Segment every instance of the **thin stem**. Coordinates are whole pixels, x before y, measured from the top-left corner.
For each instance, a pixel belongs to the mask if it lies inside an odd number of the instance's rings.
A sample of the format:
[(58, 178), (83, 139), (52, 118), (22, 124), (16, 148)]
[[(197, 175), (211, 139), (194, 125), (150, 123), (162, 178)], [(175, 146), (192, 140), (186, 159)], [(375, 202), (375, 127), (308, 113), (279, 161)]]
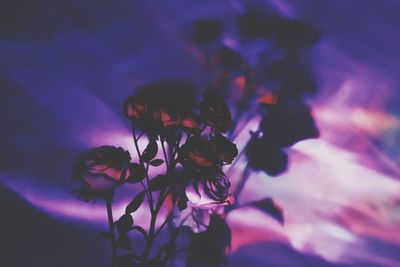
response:
[(173, 214), (174, 213), (170, 212), (162, 224), (157, 230), (154, 235), (156, 237), (161, 231), (164, 227), (169, 221), (172, 218)]
[(233, 196), (235, 200), (235, 203), (231, 206), (226, 207), (226, 209), (228, 212), (236, 208), (238, 204), (237, 200), (239, 196), (243, 190), (245, 185), (247, 181), (250, 176), (250, 168), (247, 166), (246, 166), (240, 179), (236, 187), (234, 193), (233, 191)]
[(109, 194), (106, 198), (106, 202), (108, 218), (109, 228), (110, 238), (112, 249), (112, 265), (110, 266), (115, 266), (115, 264), (117, 257), (117, 246), (115, 234), (113, 218), (112, 209), (112, 201), (113, 197), (112, 194)]
[[(152, 194), (150, 190), (147, 190), (149, 183), (148, 169), (149, 165), (147, 164), (146, 170), (146, 174), (147, 188), (141, 180), (142, 184), (146, 191), (146, 194), (149, 205), (151, 212), (153, 212), (154, 211)], [(138, 145), (138, 141), (142, 134), (140, 134), (138, 138), (136, 135), (136, 133), (134, 125), (132, 125), (132, 132), (135, 146), (139, 159), (139, 163), (142, 164), (143, 164), (142, 156)]]
[[(168, 247), (172, 247), (176, 242), (176, 240), (179, 234), (182, 227), (183, 221), (182, 224), (177, 227), (171, 237), (170, 241), (168, 245)], [(170, 253), (166, 253), (165, 258), (163, 260), (163, 266), (168, 263), (169, 258), (175, 254), (175, 252), (168, 252)]]
[[(156, 205), (152, 211), (151, 212), (151, 218), (149, 231), (148, 235), (148, 239), (144, 250), (142, 256), (143, 261), (146, 261), (150, 255), (152, 247), (153, 244), (156, 237), (159, 233), (164, 224), (156, 231), (155, 226), (157, 217), (160, 210), (168, 195), (171, 190), (171, 187), (167, 188), (164, 188), (160, 191), (158, 199)], [(161, 142), (163, 149), (165, 160), (167, 167), (167, 177), (170, 173), (171, 169), (176, 165), (172, 163), (174, 161), (172, 155), (173, 157), (173, 153), (170, 147), (168, 147), (170, 157), (168, 158), (165, 147), (165, 146), (162, 140)]]
[(146, 179), (147, 187), (149, 190), (147, 191), (148, 195), (148, 200), (151, 212), (154, 212), (154, 204), (152, 191), (150, 189), (150, 178), (148, 174), (149, 167), (149, 163), (147, 163), (146, 168)]
[(142, 257), (143, 261), (146, 261), (148, 258), (150, 254), (151, 250), (155, 237), (155, 226), (158, 213), (162, 205), (161, 196), (162, 193), (163, 195), (163, 192), (160, 192), (160, 195), (158, 200), (156, 206), (152, 212), (151, 210), (151, 217), (150, 226), (149, 230), (148, 237), (145, 248), (143, 252)]
[(164, 156), (166, 165), (167, 165), (167, 169), (168, 169), (169, 163), (168, 157), (167, 156), (165, 147), (164, 142), (164, 140), (161, 140), (161, 143)]

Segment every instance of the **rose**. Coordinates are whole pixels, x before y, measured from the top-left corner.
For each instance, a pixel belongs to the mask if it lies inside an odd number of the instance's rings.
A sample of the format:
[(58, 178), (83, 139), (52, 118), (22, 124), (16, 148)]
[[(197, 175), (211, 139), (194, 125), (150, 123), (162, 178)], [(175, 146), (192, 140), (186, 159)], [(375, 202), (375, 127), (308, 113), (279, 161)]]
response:
[(206, 168), (212, 167), (215, 163), (215, 154), (216, 148), (213, 142), (202, 137), (198, 135), (196, 135), (189, 138), (186, 142), (181, 148), (180, 156), (183, 161), (187, 161), (196, 165), (199, 167)]
[(175, 206), (174, 213), (173, 223), (178, 227), (182, 226), (186, 226), (190, 228), (195, 233), (200, 233), (206, 231), (210, 224), (212, 214), (217, 214), (223, 212), (222, 207), (233, 204), (234, 200), (233, 196), (229, 196), (221, 201), (216, 201), (210, 198), (203, 194), (201, 190), (199, 194), (195, 192), (194, 188), (188, 187), (186, 190), (185, 194), (187, 198), (186, 208), (181, 210), (176, 207)]
[(202, 184), (204, 191), (207, 195), (210, 198), (214, 200), (220, 201), (224, 201), (229, 195), (230, 182), (224, 174), (220, 169), (217, 169), (215, 173), (212, 173), (204, 174), (205, 176), (202, 182)]
[(75, 168), (75, 173), (77, 177), (82, 183), (85, 188), (86, 189), (91, 192), (106, 192), (111, 190), (126, 180), (129, 175), (130, 154), (121, 148), (117, 148), (112, 146), (102, 146), (90, 150), (82, 154), (78, 155)]
[(209, 140), (205, 138), (198, 135), (193, 136), (187, 140), (187, 142), (182, 146), (181, 151), (181, 158), (195, 164), (200, 167), (207, 168), (224, 164), (231, 164), (235, 157), (237, 156), (238, 152), (236, 145), (220, 134), (217, 134)]
[(210, 126), (213, 130), (217, 130), (224, 133), (228, 131), (232, 123), (231, 114), (227, 105), (223, 99), (218, 95), (214, 91), (209, 90), (204, 93), (203, 97), (203, 101), (199, 105), (200, 110), (200, 114), (205, 123)]
[(149, 104), (143, 97), (139, 96), (130, 96), (125, 100), (124, 105), (124, 114), (129, 118), (134, 119), (138, 119), (143, 118), (143, 117), (148, 110), (149, 106)]
[(160, 124), (165, 127), (177, 126), (180, 125), (181, 121), (180, 116), (178, 112), (176, 112), (176, 114), (169, 113), (162, 107), (157, 107), (153, 113), (153, 118), (156, 123)]
[(221, 134), (217, 134), (211, 139), (214, 144), (215, 144), (216, 148), (216, 155), (221, 162), (225, 164), (231, 164), (234, 159), (238, 154), (238, 150), (235, 144), (233, 143), (228, 139), (222, 135)]
[(288, 163), (288, 157), (285, 151), (275, 143), (273, 143), (267, 138), (263, 137), (259, 138), (256, 134), (252, 133), (252, 137), (247, 145), (246, 152), (247, 159), (248, 161), (248, 165), (252, 170), (259, 171), (259, 170), (263, 171), (269, 175), (274, 176), (279, 174), (286, 170)]
[(183, 127), (187, 129), (185, 130), (193, 130), (198, 129), (199, 124), (198, 123), (196, 119), (192, 117), (187, 117), (189, 118), (184, 119), (182, 122)]

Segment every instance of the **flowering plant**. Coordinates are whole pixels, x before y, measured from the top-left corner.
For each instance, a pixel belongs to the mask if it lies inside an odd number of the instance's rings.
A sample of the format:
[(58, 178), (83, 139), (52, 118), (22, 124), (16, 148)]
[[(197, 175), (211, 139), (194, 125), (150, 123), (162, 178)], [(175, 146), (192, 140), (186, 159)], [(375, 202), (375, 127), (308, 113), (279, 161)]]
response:
[[(113, 250), (113, 266), (164, 266), (176, 251), (173, 247), (177, 234), (171, 236), (171, 240), (157, 249), (153, 247), (156, 238), (164, 226), (171, 222), (175, 222), (176, 232), (183, 226), (188, 226), (196, 232), (206, 231), (214, 208), (230, 204), (229, 195), (230, 183), (223, 171), (223, 166), (231, 164), (238, 153), (236, 145), (223, 135), (231, 126), (232, 122), (229, 108), (222, 98), (215, 92), (207, 89), (197, 111), (194, 104), (194, 96), (191, 85), (185, 82), (170, 81), (150, 84), (140, 88), (136, 94), (127, 98), (124, 104), (124, 115), (131, 121), (133, 139), (136, 155), (132, 156), (121, 148), (104, 146), (92, 149), (78, 156), (76, 166), (76, 175), (82, 183), (81, 195), (87, 198), (94, 195), (106, 197), (109, 216), (109, 236)], [(115, 188), (125, 183), (140, 184), (142, 189), (127, 206), (124, 214), (115, 222), (113, 218), (111, 204)], [(144, 236), (145, 246), (143, 251), (117, 256), (118, 248), (132, 250), (128, 233), (131, 231), (138, 231)], [(145, 203), (146, 198), (151, 219), (148, 230), (136, 224), (132, 215)], [(193, 188), (191, 194), (201, 195), (205, 198), (210, 199), (208, 203), (199, 205), (191, 201), (186, 192), (188, 187)], [(160, 211), (166, 204), (167, 198), (170, 203), (165, 221), (157, 228)], [(153, 176), (153, 169), (164, 169), (164, 173)], [(147, 143), (144, 150), (139, 149), (143, 143)]]
[[(257, 39), (265, 41), (287, 56), (267, 63), (259, 61), (250, 62), (243, 57), (241, 51), (220, 43), (222, 38), (222, 24), (217, 20), (201, 20), (196, 23), (193, 33), (193, 39), (204, 52), (209, 72), (210, 86), (203, 94), (202, 100), (196, 105), (196, 90), (192, 83), (184, 81), (166, 81), (151, 83), (138, 88), (135, 94), (126, 98), (122, 111), (131, 124), (135, 154), (131, 155), (121, 147), (105, 146), (92, 149), (78, 156), (74, 172), (82, 184), (82, 188), (74, 192), (86, 200), (100, 197), (106, 199), (109, 225), (109, 231), (106, 236), (110, 240), (112, 248), (112, 266), (117, 267), (159, 267), (166, 266), (178, 252), (188, 251), (187, 264), (191, 266), (217, 266), (223, 263), (226, 252), (230, 248), (231, 232), (225, 218), (230, 211), (246, 206), (251, 206), (265, 212), (283, 224), (283, 210), (269, 197), (239, 206), (234, 200), (239, 197), (247, 180), (252, 172), (262, 171), (270, 176), (278, 175), (287, 169), (288, 159), (286, 149), (298, 141), (319, 136), (311, 114), (311, 110), (303, 101), (303, 95), (314, 90), (310, 74), (302, 63), (304, 49), (310, 47), (318, 37), (310, 26), (304, 22), (277, 18), (265, 21), (251, 13), (238, 17), (239, 31), (244, 43)], [(116, 222), (113, 217), (112, 201), (117, 187), (126, 184), (133, 184), (140, 189), (125, 208), (125, 212)], [(258, 128), (251, 131), (247, 143), (240, 152), (233, 142), (247, 122), (259, 120)], [(190, 249), (177, 248), (177, 239), (184, 226), (192, 230)], [(246, 162), (244, 169), (236, 179), (236, 185), (231, 193), (231, 170), (234, 164), (244, 157)], [(150, 215), (149, 225), (138, 225), (134, 219), (139, 208), (147, 210)], [(144, 246), (141, 250), (133, 247), (129, 234), (135, 231), (143, 236)], [(286, 35), (267, 25), (275, 25), (289, 29)], [(160, 238), (160, 234), (168, 224), (169, 238)], [(302, 39), (296, 34), (302, 31), (308, 36)], [(297, 47), (292, 38), (300, 38)], [(250, 105), (253, 100), (261, 105)], [(259, 60), (266, 51), (260, 51)], [(265, 29), (259, 31), (260, 23)], [(231, 100), (228, 106), (224, 99)]]

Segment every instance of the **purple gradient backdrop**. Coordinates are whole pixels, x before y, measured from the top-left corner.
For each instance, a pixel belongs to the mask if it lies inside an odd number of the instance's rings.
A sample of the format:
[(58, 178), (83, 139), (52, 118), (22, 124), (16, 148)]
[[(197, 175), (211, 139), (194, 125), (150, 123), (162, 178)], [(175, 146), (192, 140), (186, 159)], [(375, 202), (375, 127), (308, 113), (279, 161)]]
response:
[[(387, 0), (295, 0), (244, 1), (234, 0), (204, 0), (200, 1), (176, 0), (107, 1), (49, 0), (9, 0), (0, 2), (0, 118), (2, 125), (0, 132), (0, 202), (1, 212), (0, 235), (0, 266), (10, 267), (29, 266), (99, 266), (108, 266), (109, 253), (108, 245), (98, 234), (106, 225), (105, 207), (100, 203), (89, 205), (73, 199), (68, 192), (76, 186), (71, 178), (71, 167), (75, 154), (89, 147), (106, 144), (123, 146), (131, 149), (129, 127), (121, 114), (121, 104), (136, 86), (154, 80), (176, 78), (193, 79), (200, 88), (206, 85), (207, 72), (200, 53), (189, 39), (191, 23), (198, 18), (217, 17), (232, 26), (234, 16), (242, 13), (247, 5), (260, 4), (290, 18), (305, 18), (321, 28), (324, 36), (313, 51), (313, 66), (320, 89), (319, 94), (310, 100), (321, 132), (321, 139), (297, 143), (290, 152), (291, 159), (290, 170), (277, 179), (270, 179), (264, 175), (255, 174), (246, 185), (241, 203), (263, 196), (271, 196), (284, 208), (286, 223), (283, 227), (257, 211), (249, 209), (233, 212), (227, 219), (234, 232), (232, 253), (229, 258), (230, 266), (400, 266), (400, 93), (400, 33), (400, 2)], [(236, 141), (243, 146), (255, 121), (250, 122)], [(121, 197), (117, 200), (119, 211), (129, 199), (128, 189), (121, 189)], [(138, 213), (136, 220), (145, 224), (147, 219), (144, 213)], [(229, 29), (226, 37), (233, 38), (233, 34)], [(240, 172), (241, 162), (233, 174)]]

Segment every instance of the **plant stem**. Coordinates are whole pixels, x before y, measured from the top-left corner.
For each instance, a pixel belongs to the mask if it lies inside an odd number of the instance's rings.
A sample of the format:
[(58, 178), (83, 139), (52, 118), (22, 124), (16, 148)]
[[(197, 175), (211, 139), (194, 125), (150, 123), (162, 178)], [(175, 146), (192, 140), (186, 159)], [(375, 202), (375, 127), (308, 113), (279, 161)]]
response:
[(238, 200), (239, 196), (243, 190), (245, 185), (247, 181), (250, 176), (250, 169), (247, 165), (243, 171), (242, 175), (239, 180), (234, 192), (233, 191), (233, 196), (235, 200), (234, 204), (231, 206), (227, 206), (226, 209), (227, 212), (231, 211), (236, 208), (238, 204)]
[(108, 218), (109, 228), (110, 240), (112, 248), (112, 259), (111, 266), (115, 266), (115, 264), (117, 257), (117, 245), (115, 235), (114, 224), (112, 210), (112, 201), (113, 197), (112, 194), (109, 194), (106, 198), (106, 202)]
[[(147, 261), (150, 255), (154, 241), (156, 237), (159, 233), (164, 225), (164, 222), (156, 232), (155, 226), (158, 214), (164, 202), (171, 190), (170, 186), (169, 188), (164, 188), (160, 191), (157, 202), (154, 208), (150, 210), (151, 214), (150, 226), (148, 234), (148, 238), (146, 243), (145, 248), (142, 254), (142, 259), (145, 263)], [(167, 164), (167, 177), (175, 166), (173, 152), (170, 146), (168, 147), (169, 155), (169, 159), (168, 157), (163, 140), (161, 140), (161, 143), (164, 155), (166, 166)]]
[[(147, 164), (146, 170), (146, 174), (147, 188), (141, 180), (141, 182), (146, 191), (146, 194), (151, 212), (152, 214), (154, 210), (153, 204), (153, 201), (152, 194), (150, 190), (148, 190), (149, 182), (148, 169), (149, 165)], [(132, 124), (132, 131), (134, 142), (135, 147), (139, 158), (139, 162), (142, 166), (143, 162), (142, 157), (138, 144), (139, 139), (142, 134), (137, 137), (136, 134), (135, 128)]]

